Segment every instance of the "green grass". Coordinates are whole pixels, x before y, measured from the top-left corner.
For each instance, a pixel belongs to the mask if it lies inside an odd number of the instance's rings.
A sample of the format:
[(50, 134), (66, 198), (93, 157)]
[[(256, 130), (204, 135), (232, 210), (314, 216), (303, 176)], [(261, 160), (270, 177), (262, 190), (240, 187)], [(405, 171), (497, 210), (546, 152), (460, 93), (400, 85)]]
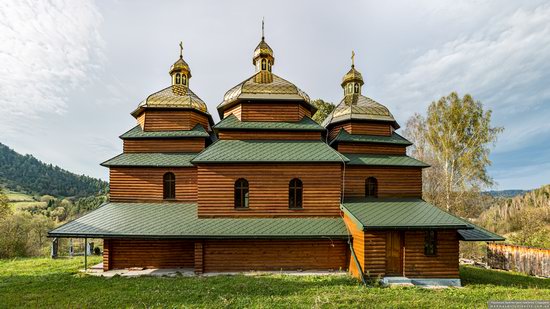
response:
[[(43, 258), (29, 258), (31, 259), (0, 260), (0, 307), (96, 307), (100, 308), (121, 307), (195, 307), (208, 308), (231, 307), (281, 308), (342, 307), (420, 307), (461, 308), (486, 307), (489, 300), (550, 299), (550, 280), (534, 278), (518, 274), (467, 267), (461, 268), (461, 276), (465, 287), (436, 290), (417, 288), (398, 288), (364, 287), (356, 280), (347, 276), (307, 276), (303, 277), (279, 275), (156, 278), (149, 277), (133, 278), (116, 277), (109, 279), (80, 275), (77, 270), (83, 266), (82, 258), (52, 260)], [(89, 264), (100, 262), (99, 257), (92, 257)]]
[(30, 202), (35, 201), (32, 196), (28, 195), (24, 193), (17, 192), (11, 191), (7, 191), (6, 194), (7, 197), (10, 202)]

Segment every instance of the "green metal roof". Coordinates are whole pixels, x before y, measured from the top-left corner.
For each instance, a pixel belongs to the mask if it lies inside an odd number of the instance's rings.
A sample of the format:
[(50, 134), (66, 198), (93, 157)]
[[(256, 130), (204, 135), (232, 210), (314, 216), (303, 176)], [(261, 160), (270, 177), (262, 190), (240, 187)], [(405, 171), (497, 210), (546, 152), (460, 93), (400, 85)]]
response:
[(123, 153), (100, 164), (104, 166), (108, 167), (113, 166), (131, 166), (154, 167), (191, 167), (194, 165), (190, 162), (198, 153)]
[(220, 130), (261, 130), (294, 131), (323, 131), (327, 130), (307, 116), (303, 117), (299, 122), (274, 122), (262, 121), (246, 122), (240, 121), (234, 114), (230, 114), (214, 126), (214, 129)]
[(400, 135), (394, 132), (391, 136), (362, 135), (352, 134), (348, 133), (343, 127), (339, 132), (337, 136), (329, 143), (331, 144), (341, 142), (366, 143), (379, 143), (390, 144), (403, 145), (407, 146), (412, 145), (412, 143)]
[(294, 163), (307, 162), (338, 162), (347, 161), (347, 159), (325, 143), (321, 141), (296, 141), (274, 140), (218, 140), (200, 153), (199, 155), (192, 160), (192, 163), (231, 163), (282, 162)]
[(474, 228), (473, 229), (463, 230), (458, 230), (459, 238), (464, 241), (503, 241), (506, 239), (501, 236), (487, 230), (481, 227), (475, 225), (471, 223), (467, 223)]
[(202, 125), (197, 124), (193, 129), (189, 130), (165, 131), (143, 131), (140, 125), (138, 125), (120, 136), (121, 139), (137, 139), (160, 138), (174, 138), (197, 137), (202, 137), (206, 138), (210, 136), (203, 127)]
[(355, 199), (344, 202), (341, 209), (349, 215), (358, 225), (364, 229), (413, 229), (417, 228), (444, 229), (472, 229), (472, 226), (461, 219), (450, 214), (428, 203), (421, 199), (407, 198), (398, 199), (392, 198), (384, 199), (380, 198), (362, 199)]
[(150, 238), (319, 238), (323, 237), (344, 238), (348, 236), (345, 225), (340, 217), (330, 218), (323, 217), (283, 218), (226, 218), (198, 219), (197, 214), (197, 205), (193, 203), (186, 204), (182, 203), (108, 203), (95, 210), (75, 220), (69, 222), (49, 232), (49, 237), (91, 237), (98, 238), (121, 237)]
[(423, 167), (421, 168), (429, 167), (429, 165), (425, 163), (408, 156), (404, 155), (394, 155), (372, 154), (350, 154), (346, 153), (344, 154), (349, 160), (348, 165), (359, 165), (382, 166), (395, 166), (418, 167)]

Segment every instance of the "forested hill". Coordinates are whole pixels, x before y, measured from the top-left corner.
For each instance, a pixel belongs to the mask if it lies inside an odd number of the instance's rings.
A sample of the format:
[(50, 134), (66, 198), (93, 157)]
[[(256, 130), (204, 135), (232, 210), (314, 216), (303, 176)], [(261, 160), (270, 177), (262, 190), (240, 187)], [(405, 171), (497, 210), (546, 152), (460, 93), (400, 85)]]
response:
[(70, 172), (59, 167), (44, 163), (38, 160), (31, 155), (21, 155), (8, 147), (0, 143), (0, 184), (12, 190), (34, 194), (42, 195), (46, 194), (65, 197), (74, 196), (87, 196), (105, 192), (108, 187), (108, 183), (102, 180), (82, 175), (78, 175)]

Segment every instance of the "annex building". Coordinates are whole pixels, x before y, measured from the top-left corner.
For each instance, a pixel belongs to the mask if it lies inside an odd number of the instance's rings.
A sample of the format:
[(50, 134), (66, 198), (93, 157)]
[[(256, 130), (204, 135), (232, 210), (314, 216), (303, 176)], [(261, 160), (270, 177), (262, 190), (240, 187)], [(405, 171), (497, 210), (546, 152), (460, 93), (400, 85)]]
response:
[(215, 124), (207, 105), (191, 89), (191, 70), (181, 55), (169, 70), (171, 85), (146, 97), (131, 114), (138, 124), (120, 136), (123, 143), (123, 153), (102, 163), (110, 172), (110, 201), (94, 211), (49, 232), (50, 237), (99, 238), (104, 239), (103, 270), (134, 267), (157, 268), (192, 268), (196, 273), (286, 270), (347, 270), (354, 276), (404, 277), (442, 280), (452, 285), (459, 284), (459, 241), (498, 241), (501, 237), (454, 216), (422, 200), (422, 170), (429, 165), (406, 155), (406, 148), (412, 144), (397, 133), (400, 125), (385, 106), (364, 95), (364, 80), (353, 64), (342, 80), (343, 98), (321, 126), (311, 119), (316, 110), (308, 95), (292, 83), (274, 73), (275, 56), (263, 37), (253, 53), (254, 74), (227, 91), (217, 109), (221, 120)]

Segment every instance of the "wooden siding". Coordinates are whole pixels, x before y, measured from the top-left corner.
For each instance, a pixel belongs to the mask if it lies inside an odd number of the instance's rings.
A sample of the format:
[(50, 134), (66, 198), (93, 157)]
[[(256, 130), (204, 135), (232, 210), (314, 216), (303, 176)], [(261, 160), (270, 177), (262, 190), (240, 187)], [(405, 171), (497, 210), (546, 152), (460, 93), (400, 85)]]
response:
[(459, 242), (456, 230), (443, 230), (437, 232), (437, 256), (424, 256), (424, 249), (425, 231), (409, 231), (405, 232), (404, 249), (404, 276), (411, 278), (459, 278)]
[[(339, 216), (340, 212), (341, 165), (337, 163), (328, 164), (233, 164), (229, 165), (215, 164), (198, 165), (198, 212), (200, 217), (231, 216), (260, 216), (265, 217), (288, 216)], [(249, 209), (239, 210), (234, 209), (234, 182), (241, 177), (249, 181)], [(300, 178), (303, 183), (303, 209), (295, 210), (289, 209), (288, 198), (288, 189), (289, 181), (294, 178)]]
[(203, 262), (204, 258), (204, 242), (201, 240), (200, 240), (195, 241), (194, 251), (195, 249), (194, 256), (194, 270), (195, 274), (202, 274), (204, 270)]
[(364, 272), (365, 262), (365, 256), (364, 235), (363, 231), (353, 222), (347, 214), (344, 214), (343, 220), (348, 230), (352, 237), (352, 246), (354, 250), (355, 255), (357, 259), (357, 263), (352, 253), (350, 252), (348, 260), (349, 267), (349, 271), (351, 275), (357, 278), (360, 278), (360, 271), (357, 266), (358, 262), (360, 267)]
[(368, 135), (391, 136), (393, 130), (390, 124), (386, 122), (345, 122), (334, 125), (330, 128), (329, 133), (329, 139), (331, 140), (335, 138), (342, 128), (346, 130), (349, 134)]
[(366, 230), (368, 231), (364, 231), (365, 264), (364, 271), (366, 275), (371, 276), (385, 275), (386, 267), (386, 232), (380, 231), (370, 231)]
[(345, 240), (314, 239), (316, 240), (204, 240), (204, 272), (229, 272), (250, 271), (254, 270), (263, 271), (296, 270), (343, 270), (347, 268), (347, 245)]
[(241, 119), (242, 114), (241, 113), (242, 109), (241, 108), (241, 104), (238, 104), (224, 111), (224, 118), (228, 117), (230, 114), (234, 114), (240, 121)]
[(147, 110), (143, 113), (145, 118), (144, 127), (143, 126), (144, 131), (161, 131), (184, 130), (190, 130), (200, 123), (208, 132), (210, 129), (207, 116), (204, 115), (191, 110)]
[(127, 139), (123, 141), (123, 151), (126, 153), (159, 152), (186, 152), (197, 153), (201, 151), (205, 148), (205, 138), (187, 138), (185, 139)]
[(304, 132), (282, 131), (235, 131), (231, 130), (229, 131), (220, 131), (218, 135), (219, 139), (226, 140), (262, 140), (266, 139), (271, 140), (321, 140), (321, 132)]
[(196, 201), (197, 193), (197, 173), (195, 167), (173, 168), (139, 167), (112, 167), (110, 170), (110, 200), (114, 202), (129, 201), (163, 201), (163, 175), (167, 172), (173, 172), (176, 177), (176, 201)]
[(299, 105), (299, 118), (301, 119), (306, 116), (310, 117), (314, 116), (311, 113), (311, 111), (303, 105)]
[(110, 269), (111, 269), (111, 241), (108, 239), (104, 239), (103, 242), (103, 254), (102, 258), (103, 266), (103, 270), (106, 271)]
[(145, 113), (142, 113), (136, 118), (139, 125), (141, 126), (142, 130), (144, 129), (145, 121)]
[(346, 198), (353, 197), (365, 197), (365, 180), (369, 177), (375, 177), (378, 182), (378, 197), (413, 197), (422, 198), (422, 168), (404, 167), (351, 166), (347, 165), (345, 173), (345, 191), (344, 195)]
[(271, 103), (265, 102), (267, 103), (243, 103), (241, 110), (241, 121), (287, 121), (296, 122), (302, 119), (303, 115), (308, 115), (309, 112), (302, 110), (300, 102), (292, 103), (287, 103), (275, 102)]
[(154, 240), (132, 239), (108, 239), (109, 246), (109, 250), (104, 252), (103, 261), (110, 261), (106, 266), (104, 263), (104, 269), (120, 269), (133, 267), (154, 268), (194, 268), (194, 242), (189, 240)]
[(373, 154), (383, 154), (406, 155), (406, 147), (401, 145), (378, 144), (374, 143), (356, 143), (340, 142), (337, 146), (337, 150), (342, 153), (350, 153)]

